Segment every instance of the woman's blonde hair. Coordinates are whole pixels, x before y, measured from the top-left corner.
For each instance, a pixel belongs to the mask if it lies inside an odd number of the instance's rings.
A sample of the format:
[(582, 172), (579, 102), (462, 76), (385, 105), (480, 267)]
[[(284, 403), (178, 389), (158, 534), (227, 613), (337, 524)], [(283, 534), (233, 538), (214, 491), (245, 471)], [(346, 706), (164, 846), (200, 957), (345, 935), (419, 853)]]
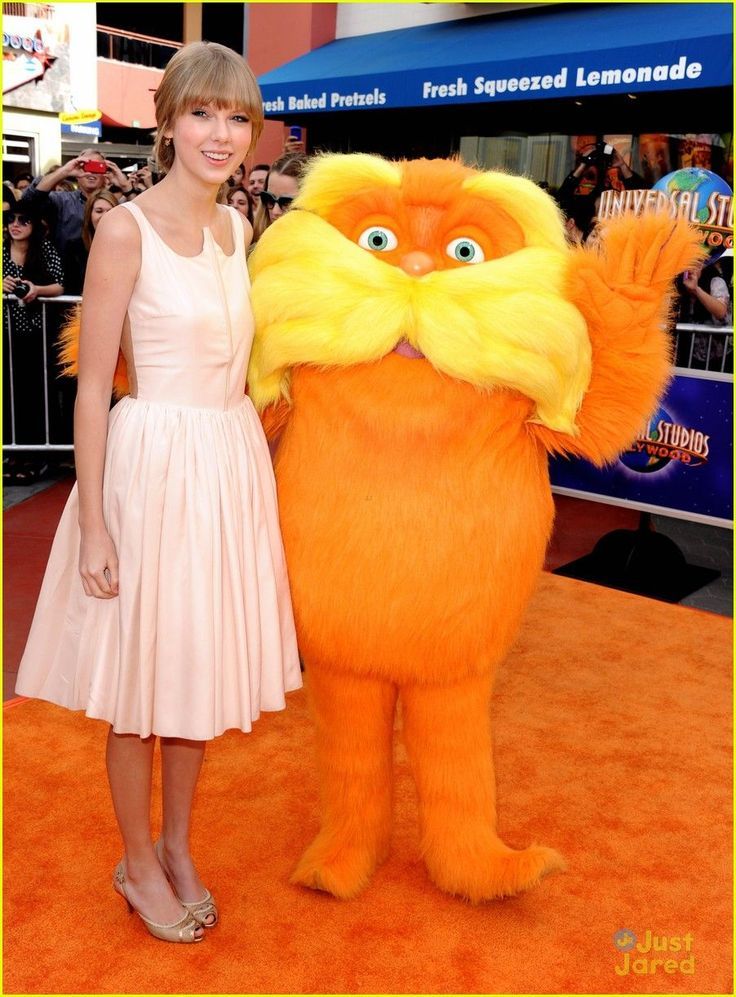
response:
[(252, 124), (252, 139), (250, 149), (254, 148), (263, 130), (263, 106), (261, 93), (253, 73), (243, 58), (231, 49), (217, 43), (194, 42), (181, 48), (169, 62), (154, 97), (157, 127), (153, 153), (161, 172), (169, 172), (176, 156), (173, 144), (163, 136), (173, 125), (175, 119), (199, 104), (212, 104), (218, 108), (229, 107), (241, 108), (248, 113)]
[[(264, 183), (264, 190), (268, 190), (268, 183), (272, 175), (281, 175), (293, 177), (300, 186), (306, 167), (309, 161), (307, 155), (303, 153), (287, 153), (272, 164)], [(254, 231), (252, 243), (254, 244), (271, 224), (270, 214), (259, 199), (254, 215), (253, 227)]]
[(87, 251), (89, 251), (95, 232), (92, 222), (92, 210), (95, 203), (100, 200), (104, 200), (109, 203), (112, 207), (116, 207), (119, 203), (117, 197), (108, 190), (102, 189), (87, 197), (83, 218), (81, 234), (83, 243)]

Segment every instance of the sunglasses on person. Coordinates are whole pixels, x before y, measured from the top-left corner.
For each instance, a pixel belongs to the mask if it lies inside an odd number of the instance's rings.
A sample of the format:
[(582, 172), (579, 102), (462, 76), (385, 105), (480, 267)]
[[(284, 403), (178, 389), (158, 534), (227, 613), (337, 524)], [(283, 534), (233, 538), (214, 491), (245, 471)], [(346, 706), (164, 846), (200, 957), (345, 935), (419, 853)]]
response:
[(3, 212), (3, 224), (7, 225), (13, 223), (14, 221), (21, 225), (28, 225), (32, 224), (32, 218), (27, 215), (10, 211), (12, 212)]
[(287, 196), (276, 197), (268, 191), (261, 191), (259, 195), (261, 202), (266, 209), (271, 210), (277, 203), (282, 211), (286, 211), (291, 205), (294, 198)]

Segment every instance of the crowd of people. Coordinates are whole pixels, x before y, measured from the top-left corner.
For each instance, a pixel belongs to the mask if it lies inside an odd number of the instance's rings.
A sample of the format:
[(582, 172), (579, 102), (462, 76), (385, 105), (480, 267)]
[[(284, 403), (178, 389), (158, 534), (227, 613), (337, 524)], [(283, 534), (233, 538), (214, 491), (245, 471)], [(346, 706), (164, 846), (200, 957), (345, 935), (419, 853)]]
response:
[[(611, 188), (621, 190), (648, 189), (653, 185), (634, 171), (614, 145), (608, 143), (600, 136), (590, 136), (587, 142), (584, 136), (578, 143), (573, 167), (554, 195), (565, 217), (566, 235), (571, 245), (591, 244), (599, 238), (598, 209), (603, 191)], [(676, 323), (709, 326), (715, 330), (732, 328), (732, 288), (733, 258), (723, 258), (707, 266), (701, 265), (681, 275), (676, 282), (677, 296), (674, 317)], [(690, 330), (675, 337), (676, 366), (732, 371), (732, 343), (722, 336), (718, 337)]]
[[(57, 381), (54, 341), (68, 310), (60, 307), (48, 312), (45, 351), (42, 334), (42, 309), (37, 299), (82, 294), (90, 249), (101, 217), (119, 204), (131, 201), (161, 180), (152, 159), (142, 166), (124, 170), (98, 148), (90, 148), (63, 165), (54, 165), (38, 178), (24, 172), (3, 183), (3, 293), (14, 296), (5, 303), (4, 315), (6, 355), (4, 374), (5, 443), (38, 444), (45, 438), (44, 359), (48, 371), (50, 420), (54, 433), (70, 440), (73, 400), (68, 383)], [(268, 227), (292, 205), (308, 157), (287, 138), (282, 155), (273, 163), (240, 164), (220, 190), (217, 201), (230, 205), (246, 218), (254, 229), (253, 246)], [(30, 453), (6, 455), (3, 462), (4, 483), (31, 484), (48, 472), (48, 457)]]
[[(54, 165), (38, 178), (24, 171), (3, 184), (3, 291), (16, 297), (6, 302), (5, 438), (4, 442), (39, 443), (43, 437), (43, 371), (44, 347), (40, 337), (41, 311), (37, 298), (82, 294), (89, 252), (100, 218), (117, 204), (132, 201), (162, 178), (154, 159), (123, 169), (99, 147), (92, 147), (63, 165)], [(573, 168), (557, 190), (550, 190), (564, 212), (567, 237), (573, 246), (596, 240), (598, 204), (605, 188), (644, 189), (651, 184), (633, 171), (620, 152), (597, 135), (578, 141)], [(308, 160), (301, 143), (289, 135), (279, 158), (271, 163), (240, 164), (220, 190), (217, 201), (233, 206), (253, 227), (253, 247), (266, 229), (290, 208)], [(677, 322), (722, 328), (732, 327), (732, 262), (730, 258), (681, 276), (678, 280)], [(677, 343), (677, 365), (731, 370), (731, 340), (692, 332), (681, 336)], [(71, 402), (69, 385), (57, 382), (52, 373), (49, 395), (53, 428), (65, 439), (71, 438)], [(5, 482), (32, 483), (46, 470), (46, 459), (8, 456), (4, 460)], [(52, 343), (65, 312), (59, 307), (49, 314), (47, 337)], [(46, 356), (48, 371), (55, 371), (55, 358), (47, 343)]]
[[(118, 204), (134, 199), (161, 179), (151, 159), (143, 167), (124, 170), (98, 148), (90, 148), (63, 165), (53, 166), (37, 178), (25, 172), (3, 183), (3, 245), (8, 243), (10, 222), (16, 218), (32, 219), (60, 260), (63, 278), (57, 282), (64, 288), (57, 294), (79, 295), (83, 285), (86, 261), (97, 224), (102, 214)], [(255, 241), (272, 222), (287, 210), (298, 193), (299, 181), (307, 161), (306, 153), (293, 149), (293, 141), (287, 140), (282, 154), (273, 164), (259, 163), (249, 168), (242, 163), (222, 187), (218, 200), (232, 206), (246, 217), (255, 230)], [(48, 284), (48, 274), (34, 267), (25, 275), (32, 284)], [(29, 304), (38, 294), (26, 295), (25, 304)], [(54, 260), (55, 273), (58, 277), (58, 261)], [(22, 272), (12, 276), (21, 280)]]

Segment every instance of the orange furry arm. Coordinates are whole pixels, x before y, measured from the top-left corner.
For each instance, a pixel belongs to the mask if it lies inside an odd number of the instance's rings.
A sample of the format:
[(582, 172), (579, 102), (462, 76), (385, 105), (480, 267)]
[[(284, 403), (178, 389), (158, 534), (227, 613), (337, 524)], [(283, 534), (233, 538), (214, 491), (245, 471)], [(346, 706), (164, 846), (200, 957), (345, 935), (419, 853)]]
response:
[[(77, 305), (71, 313), (61, 330), (59, 337), (58, 357), (62, 376), (76, 377), (78, 373), (79, 341), (81, 321), (81, 305)], [(130, 390), (128, 380), (126, 362), (121, 351), (119, 353), (113, 379), (113, 396), (116, 400), (128, 394)]]
[(576, 250), (572, 255), (568, 278), (568, 297), (586, 319), (592, 350), (591, 380), (576, 419), (579, 435), (573, 436), (530, 423), (529, 429), (550, 452), (582, 457), (600, 466), (611, 461), (628, 446), (656, 406), (671, 376), (672, 343), (667, 328), (674, 277), (703, 256), (697, 231), (681, 219), (673, 220), (663, 213), (651, 213), (641, 217), (623, 216), (604, 226), (600, 248)]
[(259, 414), (264, 430), (267, 439), (272, 446), (272, 452), (274, 451), (289, 420), (291, 409), (290, 403), (284, 399), (282, 399), (269, 405), (262, 411)]

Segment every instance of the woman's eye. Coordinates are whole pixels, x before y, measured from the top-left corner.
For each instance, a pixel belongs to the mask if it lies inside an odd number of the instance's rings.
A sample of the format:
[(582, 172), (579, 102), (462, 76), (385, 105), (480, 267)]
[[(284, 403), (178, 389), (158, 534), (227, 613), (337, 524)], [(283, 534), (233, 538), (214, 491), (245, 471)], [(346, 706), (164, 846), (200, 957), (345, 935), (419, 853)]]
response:
[(239, 123), (248, 123), (250, 119), (249, 119), (247, 115), (234, 115), (232, 119)]
[(450, 258), (462, 263), (475, 264), (484, 262), (485, 256), (482, 248), (476, 241), (468, 237), (460, 237), (451, 241), (446, 248), (446, 253)]
[(192, 112), (193, 115), (198, 116), (206, 116), (207, 112), (203, 109), (194, 109)]
[(398, 244), (398, 240), (395, 234), (390, 229), (379, 226), (371, 226), (365, 230), (360, 236), (358, 240), (358, 245), (366, 249), (381, 252), (387, 252), (396, 248)]

